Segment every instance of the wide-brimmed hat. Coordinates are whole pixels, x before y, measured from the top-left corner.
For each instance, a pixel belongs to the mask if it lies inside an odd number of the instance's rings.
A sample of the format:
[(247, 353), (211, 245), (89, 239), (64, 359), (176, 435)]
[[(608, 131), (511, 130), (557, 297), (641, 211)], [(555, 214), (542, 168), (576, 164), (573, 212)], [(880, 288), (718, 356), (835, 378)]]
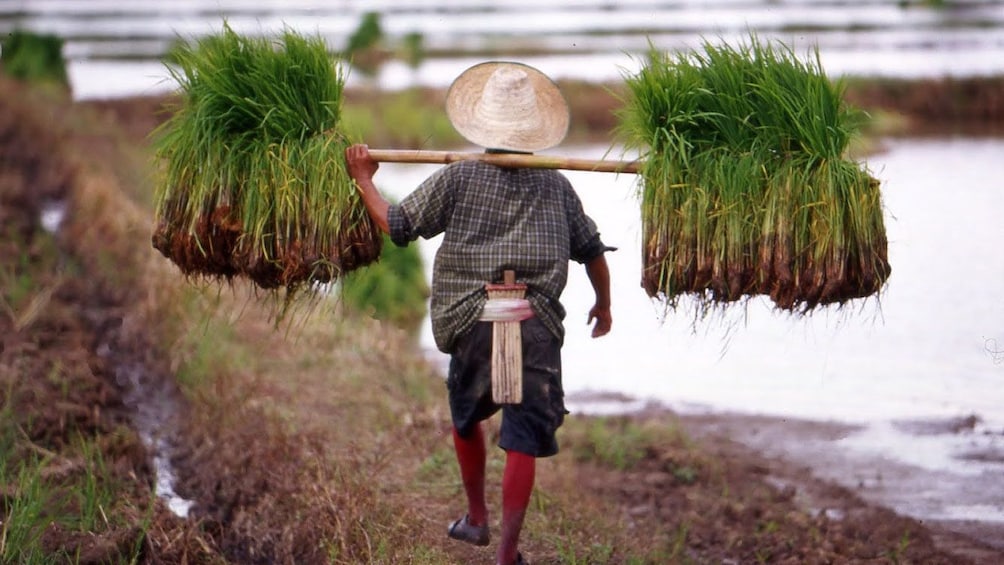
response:
[(468, 141), (485, 148), (533, 152), (556, 146), (566, 137), (569, 124), (569, 112), (567, 104), (556, 84), (542, 72), (525, 64), (512, 62), (485, 62), (467, 69), (452, 84), (446, 97), (446, 110), (453, 127)]

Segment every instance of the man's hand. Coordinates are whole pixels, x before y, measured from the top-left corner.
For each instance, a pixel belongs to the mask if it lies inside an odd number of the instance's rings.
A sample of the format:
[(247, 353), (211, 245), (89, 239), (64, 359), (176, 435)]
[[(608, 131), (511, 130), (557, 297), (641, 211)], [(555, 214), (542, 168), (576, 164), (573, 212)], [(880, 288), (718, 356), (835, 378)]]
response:
[(612, 317), (610, 307), (610, 279), (609, 270), (603, 253), (585, 264), (587, 274), (596, 296), (595, 304), (590, 310), (587, 325), (596, 322), (592, 332), (592, 337), (597, 338), (609, 333), (612, 323)]
[(363, 181), (372, 179), (380, 165), (370, 156), (367, 145), (361, 144), (356, 144), (346, 148), (345, 153), (348, 173), (356, 180), (358, 187), (362, 189)]
[(589, 317), (587, 321), (587, 325), (593, 323), (594, 319), (596, 321), (591, 334), (593, 338), (600, 337), (609, 333), (612, 323), (612, 315), (609, 307), (602, 307), (598, 305), (594, 305), (589, 312)]

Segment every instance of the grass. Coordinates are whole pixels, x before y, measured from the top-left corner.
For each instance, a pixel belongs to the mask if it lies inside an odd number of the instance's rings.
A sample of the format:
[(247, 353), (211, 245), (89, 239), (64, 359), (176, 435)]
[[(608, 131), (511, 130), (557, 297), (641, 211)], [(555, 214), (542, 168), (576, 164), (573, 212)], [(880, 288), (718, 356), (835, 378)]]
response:
[(426, 303), (430, 292), (421, 256), (417, 246), (398, 247), (385, 235), (380, 261), (353, 272), (344, 277), (339, 294), (345, 304), (355, 310), (417, 333), (427, 313)]
[[(33, 324), (41, 314), (52, 295), (62, 283), (63, 276), (50, 280), (40, 280), (37, 276), (37, 271), (55, 269), (60, 260), (54, 239), (46, 234), (41, 234), (34, 239), (31, 251), (22, 251), (16, 260), (0, 267), (0, 313), (11, 321), (15, 330), (19, 331)], [(23, 241), (23, 236), (12, 232), (8, 236), (8, 241), (14, 243)], [(72, 265), (64, 265), (67, 274), (72, 272)]]
[(606, 418), (598, 418), (587, 422), (584, 441), (575, 444), (575, 454), (578, 459), (584, 461), (594, 461), (617, 470), (624, 470), (632, 467), (645, 456), (649, 441), (649, 433), (630, 422), (622, 422), (616, 425)]
[[(399, 444), (417, 439), (401, 427), (427, 425), (421, 404), (432, 396), (412, 382), (416, 367), (393, 352), (409, 338), (390, 330), (363, 329), (365, 318), (354, 320), (338, 312), (339, 304), (332, 298), (294, 330), (288, 341), (275, 333), (261, 311), (244, 312), (237, 333), (210, 330), (226, 318), (227, 307), (193, 312), (192, 327), (211, 328), (196, 335), (217, 353), (212, 367), (201, 364), (195, 356), (178, 367), (185, 374), (199, 374), (186, 389), (195, 408), (189, 431), (199, 441), (221, 442), (221, 448), (193, 462), (207, 480), (232, 472), (230, 464), (248, 458), (266, 465), (250, 467), (219, 496), (243, 501), (249, 523), (238, 522), (226, 544), (256, 547), (259, 551), (311, 561), (319, 550), (334, 563), (389, 562), (443, 563), (447, 558), (433, 545), (416, 538), (408, 520), (420, 521), (414, 511), (386, 491), (386, 484), (406, 478), (396, 477), (399, 457), (414, 458), (416, 475), (432, 473), (447, 462)], [(375, 380), (375, 367), (392, 368), (397, 378)], [(248, 344), (267, 344), (270, 356), (251, 355)], [(287, 530), (292, 522), (298, 525), (285, 537), (274, 539), (272, 532)], [(221, 300), (241, 305), (243, 298), (224, 295)], [(282, 496), (260, 496), (263, 487)], [(321, 540), (317, 547), (309, 540)], [(176, 352), (184, 354), (184, 344)]]
[(862, 163), (848, 159), (848, 150), (865, 120), (863, 113), (844, 102), (844, 84), (827, 79), (816, 54), (804, 61), (783, 44), (762, 42), (752, 35), (748, 43), (737, 46), (705, 42), (702, 50), (673, 54), (650, 50), (648, 62), (638, 74), (626, 78), (628, 93), (621, 114), (619, 133), (628, 149), (639, 151), (645, 159), (640, 190), (645, 249), (644, 288), (674, 308), (682, 295), (694, 297), (700, 310), (762, 294), (770, 296), (779, 309), (805, 312), (819, 306), (876, 294), (889, 273), (879, 187)]
[[(101, 450), (93, 439), (78, 436), (77, 445), (69, 452), (38, 454), (44, 450), (34, 445), (35, 452), (27, 457), (18, 456), (18, 449), (6, 449), (0, 458), (0, 483), (6, 490), (0, 506), (4, 518), (0, 527), (0, 561), (15, 563), (78, 563), (96, 555), (122, 563), (136, 563), (142, 547), (143, 530), (139, 529), (119, 548), (86, 549), (88, 537), (104, 535), (122, 528), (132, 528), (129, 517), (139, 512), (128, 499), (121, 497), (123, 485), (107, 468)], [(64, 544), (53, 546), (53, 538), (66, 540)], [(55, 531), (67, 533), (59, 537), (51, 535)], [(44, 540), (48, 531), (49, 541)]]
[[(87, 418), (75, 410), (74, 397), (87, 387), (78, 376), (79, 367), (56, 358), (52, 360), (44, 379), (32, 380), (11, 374), (19, 368), (0, 363), (0, 383), (4, 388), (0, 401), (0, 514), (0, 561), (24, 563), (78, 563), (84, 555), (113, 557), (116, 562), (135, 562), (142, 545), (144, 530), (142, 526), (134, 530), (131, 518), (141, 512), (131, 499), (121, 495), (126, 482), (106, 462), (107, 440), (117, 437), (121, 447), (138, 441), (127, 429), (103, 439), (81, 424)], [(24, 402), (64, 406), (62, 422), (52, 422), (49, 415), (34, 416), (23, 409)], [(89, 547), (88, 539), (108, 535), (119, 536), (124, 530), (124, 545), (115, 547)], [(47, 306), (40, 313), (40, 324), (52, 323)]]
[(0, 462), (0, 482), (5, 485), (13, 484), (15, 493), (4, 505), (5, 520), (0, 528), (0, 557), (6, 562), (38, 562), (44, 559), (44, 553), (39, 543), (45, 523), (46, 503), (46, 490), (41, 480), (40, 463), (35, 459), (15, 469), (8, 462), (8, 458), (4, 457)]
[(438, 149), (460, 145), (466, 143), (452, 127), (445, 113), (439, 92), (414, 88), (391, 93), (362, 91), (352, 93), (352, 98), (347, 100), (343, 110), (342, 129), (352, 139), (363, 140), (372, 147), (395, 148), (413, 148)]

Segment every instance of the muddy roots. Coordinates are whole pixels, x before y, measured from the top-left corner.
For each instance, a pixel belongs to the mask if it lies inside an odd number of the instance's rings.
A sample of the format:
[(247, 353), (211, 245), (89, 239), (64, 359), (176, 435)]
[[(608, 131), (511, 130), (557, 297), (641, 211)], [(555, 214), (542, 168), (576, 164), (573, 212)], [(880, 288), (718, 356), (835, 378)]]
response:
[(799, 253), (794, 250), (790, 238), (764, 237), (761, 248), (746, 254), (743, 261), (728, 262), (725, 257), (715, 257), (692, 248), (672, 249), (672, 259), (665, 244), (650, 242), (643, 253), (642, 286), (650, 296), (672, 300), (683, 294), (693, 294), (713, 303), (728, 303), (759, 295), (768, 296), (778, 309), (805, 312), (819, 306), (845, 303), (850, 300), (878, 294), (891, 272), (885, 238), (855, 252), (832, 253), (818, 261), (806, 252)]
[(253, 246), (248, 243), (240, 220), (228, 206), (219, 206), (211, 212), (198, 217), (191, 228), (160, 217), (151, 240), (153, 247), (178, 266), (185, 276), (228, 281), (236, 277), (249, 279), (260, 288), (269, 290), (283, 288), (290, 290), (315, 283), (327, 283), (336, 280), (343, 274), (376, 261), (379, 257), (383, 241), (379, 232), (371, 222), (365, 222), (336, 236), (333, 241), (320, 242), (297, 239), (281, 240), (275, 237), (270, 238), (268, 246)]

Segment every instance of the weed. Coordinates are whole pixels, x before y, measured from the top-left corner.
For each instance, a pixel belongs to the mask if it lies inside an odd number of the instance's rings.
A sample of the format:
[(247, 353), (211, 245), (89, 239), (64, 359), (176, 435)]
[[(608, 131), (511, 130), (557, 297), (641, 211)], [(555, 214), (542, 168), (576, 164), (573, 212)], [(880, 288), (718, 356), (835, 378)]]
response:
[(695, 483), (698, 477), (698, 471), (693, 467), (689, 465), (682, 465), (674, 468), (672, 474), (677, 481), (683, 484), (691, 484)]
[(612, 547), (606, 544), (598, 543), (594, 543), (584, 547), (575, 540), (569, 539), (555, 539), (555, 545), (560, 558), (560, 562), (569, 565), (601, 565), (610, 563), (614, 552)]
[(62, 52), (64, 42), (60, 37), (50, 34), (42, 34), (18, 29), (7, 34), (2, 43), (2, 50), (0, 50), (0, 68), (8, 75), (23, 81), (54, 84), (63, 87), (69, 87), (65, 61)]
[(887, 556), (890, 561), (895, 564), (903, 563), (908, 549), (911, 544), (911, 536), (909, 530), (905, 530), (900, 538), (896, 547), (887, 552)]
[(357, 310), (416, 333), (426, 314), (426, 302), (429, 295), (429, 289), (421, 256), (417, 246), (399, 247), (391, 243), (389, 236), (384, 235), (384, 247), (379, 261), (350, 273), (343, 278), (340, 295), (345, 303)]
[(688, 528), (686, 524), (681, 524), (677, 529), (671, 545), (671, 551), (670, 549), (671, 556), (675, 558), (683, 555), (687, 547), (688, 532)]
[(84, 532), (94, 532), (108, 528), (110, 525), (107, 513), (116, 505), (116, 492), (118, 487), (113, 480), (105, 465), (103, 454), (99, 447), (92, 442), (78, 436), (78, 445), (83, 461), (83, 475), (79, 481), (79, 485), (72, 491), (76, 501), (75, 505), (79, 510), (74, 524), (77, 530)]
[(445, 447), (431, 453), (423, 460), (418, 469), (416, 478), (424, 484), (436, 480), (441, 480), (445, 477), (449, 477), (456, 472), (455, 467), (455, 456), (452, 449)]
[[(41, 463), (35, 458), (19, 466), (16, 472), (16, 479), (13, 495), (4, 501), (5, 518), (0, 529), (0, 557), (5, 562), (38, 562), (45, 557), (39, 542), (46, 523), (46, 508), (48, 500), (41, 476)], [(11, 470), (6, 458), (0, 461), (0, 484), (8, 484)]]
[(623, 419), (611, 418), (593, 418), (581, 424), (586, 427), (584, 432), (572, 431), (573, 435), (583, 434), (581, 439), (574, 439), (572, 448), (578, 461), (594, 461), (617, 470), (628, 469), (644, 457), (653, 439), (652, 434), (635, 423)]

